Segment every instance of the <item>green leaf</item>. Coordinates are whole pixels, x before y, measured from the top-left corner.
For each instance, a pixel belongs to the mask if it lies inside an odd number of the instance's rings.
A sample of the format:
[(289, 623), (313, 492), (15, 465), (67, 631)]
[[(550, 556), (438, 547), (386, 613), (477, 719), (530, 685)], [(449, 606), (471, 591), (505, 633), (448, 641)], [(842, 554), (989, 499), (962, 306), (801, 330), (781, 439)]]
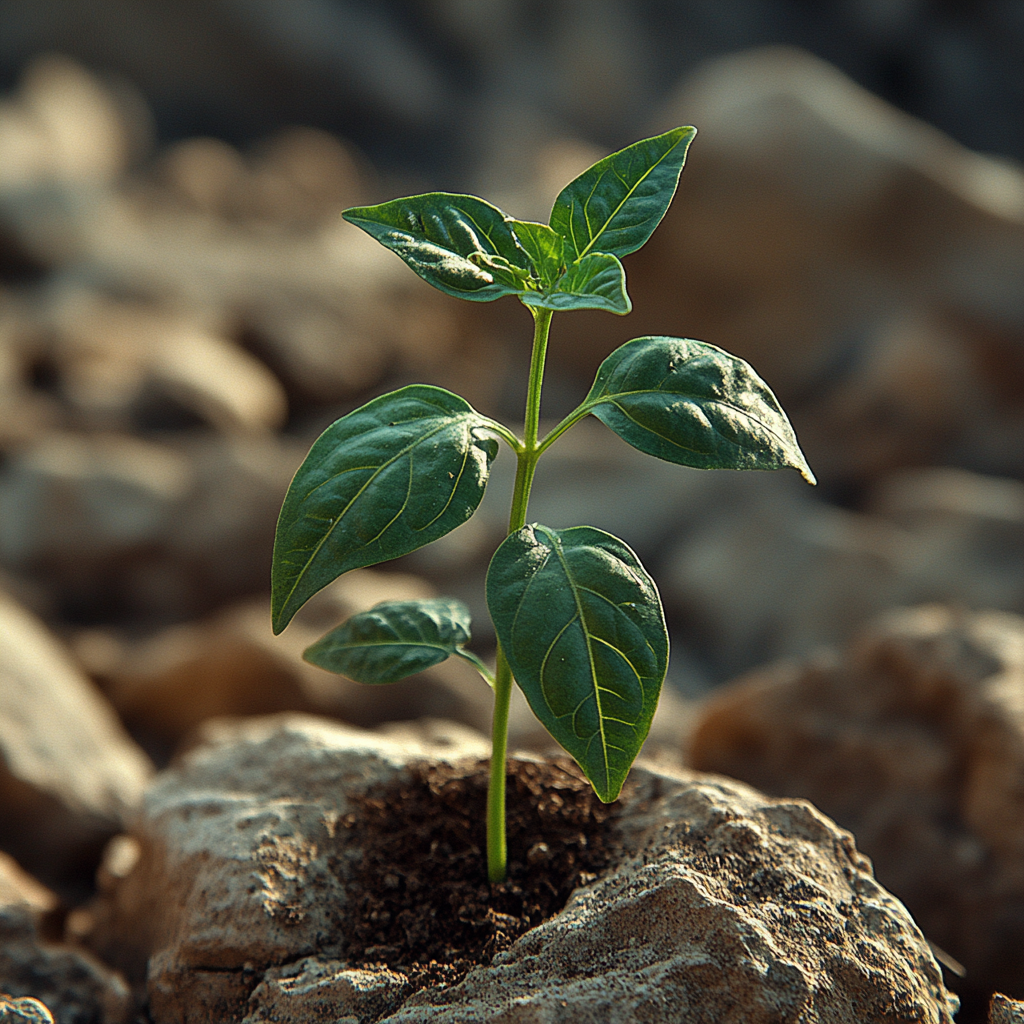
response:
[(554, 289), (542, 292), (530, 292), (519, 296), (523, 304), (558, 310), (587, 309), (599, 309), (623, 315), (631, 311), (631, 302), (626, 292), (624, 267), (616, 256), (605, 253), (591, 253), (571, 265), (557, 282)]
[(501, 647), (535, 714), (559, 743), (577, 760), (602, 802), (614, 801), (650, 728), (667, 667), (668, 637), (658, 591), (635, 555), (622, 541), (589, 526), (557, 531), (534, 523), (508, 536), (495, 553), (486, 576), (487, 601)]
[(377, 398), (333, 423), (315, 442), (288, 489), (278, 521), (272, 565), (272, 612), (275, 633), (279, 633), (308, 598), (346, 571), (392, 559), (430, 543), (469, 519), (482, 499), (497, 444), (493, 434), (500, 431), (459, 396), (428, 385), (413, 385)]
[(746, 361), (702, 341), (666, 337), (642, 337), (623, 344), (600, 365), (593, 387), (580, 409), (592, 413), (623, 439), (639, 450), (667, 461), (701, 469), (762, 469), (796, 468), (812, 485), (816, 481), (800, 448), (792, 426), (771, 390)]
[(437, 192), (402, 198), (374, 206), (351, 208), (342, 213), (345, 219), (361, 228), (396, 253), (421, 277), (446, 294), (474, 301), (490, 301), (522, 290), (531, 268), (526, 252), (519, 246), (511, 226), (511, 219), (495, 207), (477, 197)]
[(461, 649), (470, 639), (470, 613), (462, 602), (448, 597), (429, 600), (379, 603), (369, 610), (355, 615), (328, 633), (304, 652), (305, 660), (329, 671), (343, 674), (358, 682), (372, 684), (392, 683), (442, 662), (452, 655), (463, 653)]
[(521, 246), (527, 253), (533, 265), (538, 283), (543, 290), (552, 287), (565, 268), (563, 251), (564, 245), (562, 237), (549, 226), (533, 222), (512, 220), (510, 223)]
[(664, 216), (676, 189), (688, 147), (697, 130), (691, 127), (680, 127), (656, 137), (640, 141), (599, 161), (564, 188), (555, 201), (549, 223), (566, 241), (566, 253), (575, 261), (593, 251), (625, 256), (643, 246)]

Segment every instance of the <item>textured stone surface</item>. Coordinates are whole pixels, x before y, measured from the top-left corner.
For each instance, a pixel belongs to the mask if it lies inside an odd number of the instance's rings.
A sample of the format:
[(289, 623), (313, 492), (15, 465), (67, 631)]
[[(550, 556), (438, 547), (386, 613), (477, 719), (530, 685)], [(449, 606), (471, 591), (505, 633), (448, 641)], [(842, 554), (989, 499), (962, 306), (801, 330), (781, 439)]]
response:
[(301, 1021), (305, 1024), (336, 1024), (340, 1021), (373, 1021), (400, 1000), (408, 985), (406, 976), (384, 969), (367, 970), (350, 968), (342, 962), (314, 957), (309, 957), (287, 966), (268, 970), (248, 1000), (249, 1011), (241, 1024), (278, 1024), (285, 1021)]
[(124, 979), (84, 951), (41, 939), (37, 929), (37, 916), (31, 907), (23, 904), (0, 906), (0, 992), (22, 998), (37, 999), (44, 1004), (58, 1024), (127, 1024), (132, 1008), (132, 1000)]
[[(567, 908), (454, 987), (422, 990), (386, 1019), (390, 1021), (534, 1021), (623, 1022), (680, 1019), (699, 1021), (950, 1022), (953, 1007), (927, 946), (905, 910), (876, 883), (849, 835), (802, 801), (773, 801), (736, 782), (690, 774), (672, 775), (641, 768), (635, 771), (627, 809), (616, 825), (622, 861), (594, 885), (576, 891)], [(208, 726), (206, 739), (152, 785), (135, 831), (140, 853), (132, 870), (106, 882), (90, 943), (134, 977), (147, 976), (151, 1013), (156, 1024), (231, 1019), (310, 1021), (324, 1000), (337, 998), (358, 1024), (376, 1019), (369, 1002), (396, 997), (396, 984), (384, 968), (364, 976), (335, 963), (345, 931), (345, 877), (361, 853), (335, 826), (359, 792), (401, 773), (410, 759), (438, 753), (428, 742), (399, 742), (300, 715)], [(480, 751), (449, 744), (445, 758)]]
[(1024, 713), (1024, 619), (1007, 613), (963, 613), (939, 605), (889, 613), (860, 634), (840, 660), (781, 664), (754, 672), (710, 697), (691, 740), (690, 763), (700, 769), (726, 773), (774, 794), (806, 797), (855, 833), (859, 845), (873, 860), (879, 879), (906, 903), (927, 936), (965, 965), (970, 987), (1024, 995)]
[(0, 593), (0, 845), (47, 884), (71, 892), (90, 885), (92, 870), (104, 842), (122, 827), (129, 812), (138, 804), (153, 767), (126, 733), (108, 703), (72, 661), (60, 643), (34, 615)]
[(54, 1019), (44, 1004), (31, 997), (15, 998), (0, 994), (0, 1024), (54, 1024)]
[(989, 1024), (1024, 1024), (1024, 1002), (1013, 1000), (997, 992), (991, 999), (989, 1014)]

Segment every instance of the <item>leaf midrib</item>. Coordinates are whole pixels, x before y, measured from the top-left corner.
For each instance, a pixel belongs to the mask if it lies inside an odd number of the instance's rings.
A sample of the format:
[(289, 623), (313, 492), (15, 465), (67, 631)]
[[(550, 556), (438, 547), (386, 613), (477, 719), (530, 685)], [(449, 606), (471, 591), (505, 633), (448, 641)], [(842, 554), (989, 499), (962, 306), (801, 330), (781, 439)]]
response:
[[(592, 234), (590, 243), (577, 255), (577, 262), (593, 249), (598, 239), (608, 230), (608, 226), (639, 186), (682, 142), (685, 137), (685, 133), (656, 161), (652, 164), (647, 169), (629, 190), (610, 216), (606, 220), (597, 234)], [(589, 231), (590, 226), (587, 208), (604, 176), (603, 173), (597, 180), (586, 201), (583, 205), (583, 215)], [(608, 166), (608, 172), (617, 174), (612, 166)], [(573, 243), (575, 248), (575, 232), (573, 232)], [(570, 225), (572, 220), (570, 215)]]
[[(309, 557), (297, 575), (282, 605), (282, 611), (287, 608), (296, 591), (324, 545), (355, 503), (378, 476), (388, 467), (392, 465), (420, 444), (441, 431), (459, 421), (473, 418), (472, 414), (466, 412), (447, 416), (445, 422), (419, 436), (390, 459), (380, 464), (352, 497), (314, 547)], [(335, 473), (319, 483), (302, 498), (304, 504), (315, 491), (353, 470), (347, 469)], [(365, 547), (375, 542), (391, 526), (407, 507), (409, 492), (407, 488), (406, 498), (399, 511), (375, 537), (360, 547)], [(468, 456), (468, 447), (464, 454), (463, 465), (445, 504), (444, 509), (449, 507), (464, 471)], [(430, 522), (436, 522), (443, 511)]]

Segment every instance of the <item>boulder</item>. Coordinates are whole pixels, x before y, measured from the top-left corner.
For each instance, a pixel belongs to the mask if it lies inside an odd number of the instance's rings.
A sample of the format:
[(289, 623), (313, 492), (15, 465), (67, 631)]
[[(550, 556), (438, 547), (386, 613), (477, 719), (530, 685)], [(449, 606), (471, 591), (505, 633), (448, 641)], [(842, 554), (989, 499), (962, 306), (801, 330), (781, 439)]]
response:
[(0, 593), (0, 845), (42, 881), (65, 894), (78, 895), (91, 886), (91, 875), (104, 842), (121, 829), (140, 801), (153, 767), (122, 727), (113, 710), (40, 620)]
[(109, 629), (84, 630), (75, 638), (74, 649), (127, 724), (155, 750), (167, 753), (192, 729), (208, 718), (298, 711), (325, 714), (365, 728), (424, 716), (452, 719), (482, 731), (488, 731), (493, 695), (472, 669), (455, 659), (391, 686), (365, 686), (302, 661), (302, 652), (325, 632), (352, 615), (384, 600), (413, 600), (433, 596), (433, 590), (418, 576), (359, 568), (348, 573), (316, 595), (299, 613), (282, 636), (273, 636), (269, 599), (262, 598), (232, 605), (203, 620), (164, 628), (145, 638), (132, 640)]
[(8, 855), (0, 853), (0, 1023), (5, 1024), (52, 1024), (55, 1015), (57, 1024), (125, 1024), (132, 1000), (123, 979), (105, 968), (89, 954), (54, 941), (59, 930), (58, 896), (25, 872)]
[(935, 601), (1024, 613), (1024, 484), (956, 469), (899, 470), (880, 479), (868, 493), (861, 512), (823, 502), (793, 474), (722, 474), (714, 489), (705, 487), (705, 507), (689, 520), (689, 528), (668, 549), (664, 571), (655, 570), (668, 608), (683, 620), (675, 636), (692, 640), (722, 680), (779, 657), (806, 657), (822, 647), (844, 645), (858, 629), (887, 608)]
[[(121, 975), (111, 971), (90, 954), (67, 945), (45, 941), (39, 937), (32, 915), (25, 907), (0, 907), (0, 992), (17, 997), (7, 1013), (20, 1012), (23, 1016), (4, 1017), (4, 997), (0, 995), (0, 1021), (27, 1022), (53, 1020), (58, 1024), (128, 1024), (134, 1001)], [(39, 1005), (52, 1014), (52, 1018), (42, 1015)]]
[(1010, 999), (999, 993), (992, 995), (989, 1012), (989, 1024), (1024, 1024), (1024, 1002)]
[(306, 448), (269, 436), (221, 436), (210, 434), (151, 440), (115, 433), (49, 432), (17, 448), (0, 468), (0, 561), (47, 584), (65, 612), (86, 622), (121, 616), (135, 620), (180, 621), (203, 613), (224, 601), (265, 588), (269, 576), (274, 530), (281, 499)]
[(841, 657), (783, 662), (758, 670), (713, 694), (704, 707), (690, 742), (689, 760), (696, 769), (726, 773), (776, 795), (808, 798), (856, 835), (858, 844), (872, 859), (880, 880), (905, 903), (928, 937), (966, 966), (966, 987), (986, 995), (993, 990), (1024, 996), (1024, 701), (1024, 619), (1008, 613), (963, 611), (941, 605), (891, 611), (860, 632)]
[[(246, 1018), (248, 1024), (322, 1021), (457, 1022), (520, 1020), (628, 1023), (669, 1019), (767, 1021), (951, 1024), (957, 1000), (948, 994), (926, 943), (904, 908), (877, 884), (850, 836), (804, 801), (770, 799), (741, 784), (710, 776), (636, 767), (621, 805), (602, 811), (588, 847), (605, 849), (609, 860), (598, 872), (579, 874), (567, 906), (469, 973), (409, 994), (413, 973), (381, 962), (390, 946), (362, 946), (367, 921), (353, 878), (371, 887), (382, 919), (401, 906), (410, 874), (358, 875), (389, 831), (373, 831), (370, 824), (408, 794), (418, 770), (459, 781), (478, 769), (479, 747), (391, 739), (298, 715), (208, 724), (201, 740), (155, 781), (132, 831), (138, 853), (128, 871), (106, 877), (88, 941), (92, 948), (146, 984), (154, 1024)], [(589, 844), (577, 836), (553, 855), (547, 830), (520, 856), (548, 877), (572, 849), (578, 857)], [(555, 789), (536, 789), (535, 814), (553, 815), (590, 787), (566, 777)], [(467, 909), (456, 904), (439, 924), (445, 933), (465, 927)], [(433, 960), (416, 968), (429, 976), (443, 967)], [(427, 888), (442, 891), (449, 881), (441, 874)]]

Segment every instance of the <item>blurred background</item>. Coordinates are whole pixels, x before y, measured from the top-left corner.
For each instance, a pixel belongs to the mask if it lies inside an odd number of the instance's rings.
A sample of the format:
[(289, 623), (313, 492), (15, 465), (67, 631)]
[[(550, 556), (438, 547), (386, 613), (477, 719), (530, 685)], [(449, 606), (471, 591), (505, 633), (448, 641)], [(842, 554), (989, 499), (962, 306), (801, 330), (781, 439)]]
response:
[[(625, 260), (634, 313), (625, 319), (597, 312), (555, 318), (543, 415), (553, 421), (582, 399), (601, 360), (621, 342), (650, 332), (702, 338), (748, 359), (781, 398), (821, 485), (812, 491), (793, 473), (702, 473), (647, 460), (594, 422), (575, 428), (542, 462), (530, 516), (557, 528), (586, 522), (624, 537), (660, 584), (673, 642), (669, 695), (653, 734), (666, 758), (682, 760), (690, 703), (740, 673), (767, 662), (838, 649), (880, 611), (927, 602), (1024, 614), (1024, 6), (1017, 0), (674, 0), (35, 0), (0, 0), (0, 590), (48, 629), (157, 765), (207, 716), (307, 709), (370, 727), (429, 714), (487, 731), (491, 696), (467, 668), (447, 665), (394, 688), (362, 688), (301, 663), (300, 650), (342, 617), (384, 598), (445, 593), (463, 598), (474, 612), (474, 646), (487, 658), (494, 647), (481, 589), (488, 558), (504, 532), (514, 460), (503, 451), (480, 513), (445, 540), (391, 565), (347, 574), (275, 640), (268, 626), (269, 563), (276, 515), (289, 480), (312, 440), (334, 419), (386, 390), (418, 380), (454, 389), (488, 415), (521, 420), (531, 317), (518, 303), (464, 304), (435, 292), (338, 215), (344, 207), (431, 189), (476, 192), (520, 218), (544, 220), (559, 189), (594, 160), (637, 139), (686, 123), (699, 127), (674, 205), (647, 247)], [(512, 743), (544, 746), (525, 706), (517, 708)]]

